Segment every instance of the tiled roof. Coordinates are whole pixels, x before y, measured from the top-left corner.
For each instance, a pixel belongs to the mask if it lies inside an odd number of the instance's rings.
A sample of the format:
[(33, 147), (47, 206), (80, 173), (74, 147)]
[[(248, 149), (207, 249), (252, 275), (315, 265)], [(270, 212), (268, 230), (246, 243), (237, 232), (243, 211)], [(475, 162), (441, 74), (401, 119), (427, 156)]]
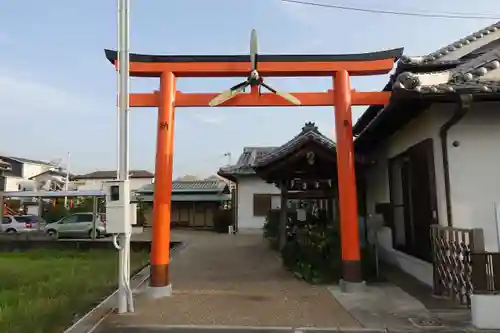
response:
[[(418, 65), (414, 69), (421, 67), (419, 71), (411, 70), (404, 71), (397, 76), (393, 83), (393, 90), (413, 90), (420, 93), (443, 93), (466, 92), (496, 92), (500, 90), (500, 22), (491, 25), (442, 48), (428, 55), (421, 57), (401, 57), (402, 67), (406, 64)], [(448, 65), (448, 68), (432, 69), (431, 65)], [(427, 71), (421, 70), (428, 67)]]
[(283, 145), (266, 154), (253, 164), (254, 167), (260, 167), (266, 165), (275, 161), (292, 151), (304, 143), (308, 141), (315, 141), (328, 148), (333, 150), (331, 151), (335, 154), (336, 145), (333, 141), (325, 136), (319, 132), (317, 126), (312, 122), (307, 122), (300, 133), (292, 139)]
[(0, 170), (3, 171), (7, 171), (12, 169), (11, 164), (1, 159), (0, 160)]
[(258, 161), (261, 158), (279, 147), (244, 147), (243, 152), (238, 159), (235, 165), (227, 166), (220, 168), (218, 174), (222, 176), (227, 175), (250, 175), (255, 174), (253, 167)]
[(437, 72), (423, 73), (419, 73), (403, 72), (397, 77), (393, 87), (393, 91), (399, 89), (410, 90), (414, 90), (420, 93), (443, 93), (466, 92), (481, 92), (485, 93), (492, 92), (500, 92), (500, 46), (452, 69)]
[(12, 159), (21, 163), (37, 164), (42, 165), (52, 165), (52, 163), (44, 161), (31, 159), (24, 158), (11, 156), (3, 155), (4, 156), (0, 156), (0, 158)]
[[(500, 92), (500, 22), (497, 22), (427, 55), (416, 57), (402, 56), (395, 71), (384, 90), (392, 91), (395, 96), (400, 92), (409, 91), (419, 94), (431, 94), (482, 93), (495, 93)], [(359, 137), (387, 107), (374, 105), (368, 107), (357, 121), (353, 128), (353, 133)]]
[[(55, 169), (51, 169), (49, 170), (48, 170), (30, 177), (29, 178), (30, 180), (45, 174), (49, 174), (55, 176), (67, 177), (66, 176), (66, 171), (62, 170)], [(70, 179), (72, 177), (71, 173), (70, 175)]]
[(436, 51), (424, 56), (419, 56), (415, 57), (405, 56), (401, 57), (401, 62), (405, 63), (422, 64), (439, 63), (444, 64), (448, 62), (456, 61), (477, 50), (483, 48), (489, 44), (496, 41), (500, 36), (500, 22), (497, 22), (441, 48)]
[[(177, 194), (173, 193), (171, 197), (171, 201), (174, 202), (217, 202), (229, 200), (231, 199), (229, 195), (224, 194), (212, 193), (205, 193), (183, 194)], [(139, 194), (134, 201), (143, 202), (153, 202), (154, 198), (153, 194)]]
[[(227, 184), (221, 181), (207, 180), (197, 180), (195, 181), (173, 181), (172, 186), (172, 191), (177, 193), (198, 192), (218, 192), (222, 191)], [(137, 192), (145, 193), (154, 191), (154, 184), (147, 184), (139, 190)]]
[[(116, 178), (116, 176), (117, 172), (112, 170), (107, 170), (105, 171), (96, 171), (91, 173), (80, 175), (76, 175), (72, 177), (72, 180), (95, 179), (112, 179)], [(131, 170), (129, 176), (131, 178), (154, 178), (154, 174), (146, 170)]]

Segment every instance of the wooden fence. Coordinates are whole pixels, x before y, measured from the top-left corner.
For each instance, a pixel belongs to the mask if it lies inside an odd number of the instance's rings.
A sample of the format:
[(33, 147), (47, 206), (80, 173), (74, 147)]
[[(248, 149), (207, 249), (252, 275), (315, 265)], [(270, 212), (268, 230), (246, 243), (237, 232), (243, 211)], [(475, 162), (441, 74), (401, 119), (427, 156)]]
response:
[[(472, 277), (473, 266), (472, 264), (471, 253), (479, 253), (484, 252), (484, 238), (482, 229), (463, 229), (451, 227), (445, 227), (437, 225), (432, 225), (430, 232), (433, 256), (434, 280), (434, 294), (449, 297), (456, 300), (463, 305), (470, 306), (470, 296), (473, 290)], [(475, 269), (481, 271), (482, 269), (477, 267), (479, 260), (475, 265)]]
[(483, 252), (479, 253), (471, 253), (472, 271), (471, 277), (474, 294), (500, 294), (500, 253), (494, 253)]

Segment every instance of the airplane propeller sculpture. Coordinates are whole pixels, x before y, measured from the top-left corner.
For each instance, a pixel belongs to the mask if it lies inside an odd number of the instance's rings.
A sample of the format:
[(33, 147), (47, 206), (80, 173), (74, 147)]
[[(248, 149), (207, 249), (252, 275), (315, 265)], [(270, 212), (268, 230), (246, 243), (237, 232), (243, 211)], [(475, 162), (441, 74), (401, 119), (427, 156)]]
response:
[(210, 106), (217, 106), (231, 99), (241, 93), (243, 93), (248, 86), (252, 87), (257, 86), (259, 95), (261, 94), (261, 87), (263, 87), (270, 91), (270, 92), (282, 97), (295, 105), (299, 105), (302, 103), (296, 97), (288, 93), (279, 91), (266, 84), (258, 71), (258, 57), (257, 34), (254, 28), (251, 33), (250, 46), (250, 51), (251, 71), (246, 80), (232, 87), (213, 98), (209, 103)]

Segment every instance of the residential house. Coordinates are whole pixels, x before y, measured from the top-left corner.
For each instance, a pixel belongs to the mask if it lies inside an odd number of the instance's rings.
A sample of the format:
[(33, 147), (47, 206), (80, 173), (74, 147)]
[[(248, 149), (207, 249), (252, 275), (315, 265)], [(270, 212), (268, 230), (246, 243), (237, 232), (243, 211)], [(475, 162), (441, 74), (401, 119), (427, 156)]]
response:
[[(75, 175), (70, 178), (72, 183), (80, 190), (102, 190), (105, 182), (117, 179), (117, 171), (96, 171), (87, 174)], [(133, 192), (140, 189), (147, 185), (150, 185), (154, 180), (154, 174), (148, 171), (144, 170), (131, 170), (129, 175), (130, 181), (130, 187)]]
[(378, 228), (378, 238), (383, 256), (427, 284), (433, 285), (432, 248), (429, 232), (431, 224), (461, 228), (481, 228), (484, 233), (484, 244), (487, 251), (499, 251), (499, 236), (495, 210), (496, 203), (500, 203), (500, 179), (499, 175), (500, 155), (500, 55), (500, 21), (425, 56), (402, 58), (384, 90), (393, 91), (390, 103), (384, 107), (370, 106), (353, 127), (356, 152), (364, 155), (372, 162), (364, 174), (366, 185), (366, 206), (370, 228)]
[[(214, 217), (217, 211), (223, 208), (225, 202), (230, 200), (229, 187), (225, 182), (216, 180), (194, 180), (190, 181), (182, 180), (173, 181), (171, 201), (172, 202), (171, 213), (171, 222), (173, 227), (189, 227), (210, 229), (214, 227)], [(139, 202), (153, 203), (154, 189), (154, 184), (148, 184), (136, 192), (136, 201)], [(146, 213), (145, 219), (147, 224), (151, 226), (152, 220), (152, 211), (150, 208)]]
[(18, 191), (23, 190), (24, 186), (28, 186), (33, 182), (29, 181), (31, 177), (35, 176), (54, 168), (54, 164), (49, 162), (42, 161), (10, 156), (0, 156), (0, 158), (11, 166), (10, 170), (4, 171), (4, 178), (5, 176), (3, 187), (5, 191)]
[(10, 171), (12, 168), (10, 164), (10, 163), (3, 161), (5, 160), (0, 159), (0, 191), (5, 191), (5, 190), (6, 181), (5, 172)]
[(268, 183), (259, 177), (255, 172), (252, 166), (263, 156), (277, 148), (278, 147), (244, 147), (242, 153), (239, 157), (235, 165), (221, 167), (218, 171), (218, 175), (227, 179), (235, 184), (235, 190), (233, 191), (232, 202), (234, 217), (239, 232), (261, 232), (265, 222), (265, 218), (270, 208), (279, 208), (281, 204), (280, 199), (280, 190), (273, 184)]
[[(255, 172), (256, 168), (261, 170), (263, 165), (275, 164), (278, 160), (282, 165), (296, 160), (289, 156), (301, 157), (303, 152), (310, 148), (312, 152), (316, 147), (322, 151), (328, 151), (328, 161), (336, 159), (335, 143), (318, 131), (317, 126), (312, 122), (308, 122), (296, 136), (281, 146), (277, 147), (245, 147), (235, 166), (220, 167), (218, 174), (236, 184), (233, 196), (235, 220), (235, 224), (238, 231), (262, 232), (266, 217), (270, 209), (281, 209), (281, 191), (272, 180), (274, 176), (270, 178), (263, 177)], [(336, 161), (333, 165), (333, 173), (323, 178), (336, 179)], [(287, 207), (294, 206), (293, 200), (287, 200)], [(295, 164), (288, 167), (301, 168)], [(329, 164), (324, 160), (322, 166)]]
[(67, 189), (68, 191), (77, 190), (77, 186), (70, 182), (65, 182), (67, 177), (71, 178), (73, 176), (67, 173), (67, 171), (62, 168), (58, 167), (53, 168), (33, 176), (28, 179), (33, 182), (36, 190), (57, 191), (62, 191), (66, 189), (66, 183), (68, 187)]

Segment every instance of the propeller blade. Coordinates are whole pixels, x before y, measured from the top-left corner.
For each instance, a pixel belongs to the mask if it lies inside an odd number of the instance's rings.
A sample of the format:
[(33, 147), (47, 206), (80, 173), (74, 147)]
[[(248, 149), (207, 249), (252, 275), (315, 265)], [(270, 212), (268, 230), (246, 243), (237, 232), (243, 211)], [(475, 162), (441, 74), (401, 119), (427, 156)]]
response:
[(223, 92), (215, 97), (209, 102), (209, 106), (216, 106), (221, 104), (227, 101), (237, 95), (243, 92), (243, 89), (247, 87), (250, 84), (246, 81), (244, 81), (232, 87), (228, 90)]
[(297, 98), (291, 94), (289, 93), (277, 91), (277, 90), (264, 83), (261, 83), (261, 85), (273, 93), (277, 94), (276, 95), (280, 96), (288, 101), (293, 104), (297, 105), (301, 105), (301, 101)]
[(252, 70), (256, 70), (257, 68), (257, 60), (258, 48), (257, 33), (255, 29), (253, 29), (251, 33), (250, 46), (250, 58), (251, 62)]

